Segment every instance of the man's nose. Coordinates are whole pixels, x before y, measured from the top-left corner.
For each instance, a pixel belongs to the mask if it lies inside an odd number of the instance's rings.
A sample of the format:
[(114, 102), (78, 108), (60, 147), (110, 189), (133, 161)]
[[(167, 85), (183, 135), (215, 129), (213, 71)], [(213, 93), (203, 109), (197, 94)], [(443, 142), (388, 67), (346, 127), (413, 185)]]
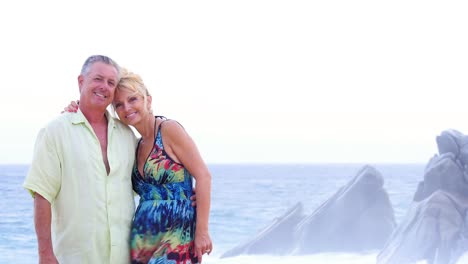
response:
[(101, 89), (112, 89), (113, 87), (108, 80), (104, 80), (103, 85), (102, 84)]

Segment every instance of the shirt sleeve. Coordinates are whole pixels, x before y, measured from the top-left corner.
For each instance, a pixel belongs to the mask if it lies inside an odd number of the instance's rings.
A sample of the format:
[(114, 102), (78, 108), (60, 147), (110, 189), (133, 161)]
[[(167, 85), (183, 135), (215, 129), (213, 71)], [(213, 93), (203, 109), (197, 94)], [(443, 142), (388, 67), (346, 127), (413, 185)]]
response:
[(56, 145), (48, 132), (47, 128), (43, 128), (39, 133), (36, 140), (33, 157), (30, 169), (23, 185), (23, 187), (30, 191), (31, 195), (34, 197), (35, 193), (38, 193), (51, 203), (54, 201), (60, 190), (61, 184), (61, 165)]

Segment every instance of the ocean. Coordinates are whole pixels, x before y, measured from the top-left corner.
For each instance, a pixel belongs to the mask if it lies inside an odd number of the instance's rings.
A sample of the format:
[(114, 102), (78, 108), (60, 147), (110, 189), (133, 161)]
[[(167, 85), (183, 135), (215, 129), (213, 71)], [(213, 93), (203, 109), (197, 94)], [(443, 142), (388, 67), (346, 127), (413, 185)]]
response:
[[(298, 202), (303, 202), (305, 214), (309, 214), (355, 176), (358, 171), (364, 164), (214, 164), (209, 166), (212, 176), (212, 199), (210, 221), (210, 232), (214, 247), (212, 254), (204, 257), (203, 263), (309, 263), (332, 263), (355, 264), (375, 263), (377, 252), (367, 252), (358, 254), (342, 253), (324, 253), (302, 256), (285, 256), (253, 255), (228, 258), (219, 258), (223, 253), (237, 245), (247, 241)], [(37, 247), (33, 219), (33, 199), (21, 186), (29, 168), (29, 165), (0, 165), (0, 191), (3, 197), (0, 201), (0, 263), (37, 263)], [(423, 178), (425, 164), (369, 164), (381, 172), (385, 180), (384, 187), (387, 191), (395, 212), (396, 222), (400, 223), (410, 205), (418, 184)]]

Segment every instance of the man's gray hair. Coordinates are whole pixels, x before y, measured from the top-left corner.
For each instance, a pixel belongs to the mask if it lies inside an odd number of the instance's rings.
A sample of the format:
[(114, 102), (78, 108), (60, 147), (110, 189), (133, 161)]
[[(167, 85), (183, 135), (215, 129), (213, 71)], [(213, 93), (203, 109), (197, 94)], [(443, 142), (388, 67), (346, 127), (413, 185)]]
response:
[(112, 66), (117, 70), (119, 79), (120, 79), (120, 67), (115, 61), (108, 57), (103, 55), (94, 55), (89, 57), (88, 57), (84, 64), (83, 65), (81, 71), (81, 75), (85, 75), (90, 72), (89, 71), (91, 66), (92, 65), (97, 62), (101, 62)]

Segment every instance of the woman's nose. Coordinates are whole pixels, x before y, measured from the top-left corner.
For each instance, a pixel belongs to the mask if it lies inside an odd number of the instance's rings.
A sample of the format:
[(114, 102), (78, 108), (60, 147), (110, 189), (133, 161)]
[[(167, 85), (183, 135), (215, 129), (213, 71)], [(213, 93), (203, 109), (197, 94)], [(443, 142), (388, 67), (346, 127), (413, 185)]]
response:
[(125, 103), (123, 104), (123, 108), (126, 112), (130, 107), (129, 104)]

